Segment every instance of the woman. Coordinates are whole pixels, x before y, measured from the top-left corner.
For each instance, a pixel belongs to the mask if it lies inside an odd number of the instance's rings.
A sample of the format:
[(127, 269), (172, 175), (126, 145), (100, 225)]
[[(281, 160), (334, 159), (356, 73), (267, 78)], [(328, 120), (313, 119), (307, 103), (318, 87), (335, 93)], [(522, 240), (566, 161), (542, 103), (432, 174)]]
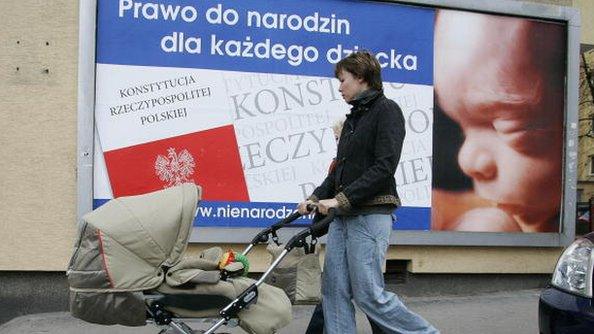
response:
[(355, 301), (361, 310), (387, 333), (439, 333), (436, 329), (422, 318), (406, 308), (395, 294), (385, 291), (382, 270), (392, 225), (392, 213), (400, 205), (394, 176), (399, 160), (405, 134), (404, 119), (398, 104), (384, 96), (382, 88), (381, 68), (377, 60), (368, 52), (356, 52), (341, 60), (336, 66), (335, 73), (340, 82), (339, 91), (346, 102), (352, 105), (351, 112), (347, 116), (339, 142), (335, 167), (308, 199), (298, 205), (298, 211), (303, 214), (307, 213), (307, 205), (315, 203), (320, 213), (326, 214), (330, 208), (336, 208), (339, 214), (330, 226), (327, 241), (322, 290), (325, 334), (356, 333), (355, 312), (351, 299)]

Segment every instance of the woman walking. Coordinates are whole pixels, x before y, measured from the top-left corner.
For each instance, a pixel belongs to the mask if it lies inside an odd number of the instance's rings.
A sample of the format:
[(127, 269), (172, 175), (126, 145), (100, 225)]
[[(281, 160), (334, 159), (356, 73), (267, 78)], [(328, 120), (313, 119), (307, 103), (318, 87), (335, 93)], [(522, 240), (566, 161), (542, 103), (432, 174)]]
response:
[(395, 294), (385, 290), (382, 269), (392, 227), (392, 213), (400, 205), (394, 176), (400, 157), (405, 131), (403, 115), (398, 105), (383, 95), (380, 64), (372, 54), (363, 51), (353, 53), (336, 64), (335, 73), (340, 82), (339, 90), (344, 100), (352, 106), (351, 111), (347, 116), (339, 141), (335, 167), (308, 199), (298, 205), (298, 211), (303, 214), (307, 213), (307, 205), (316, 204), (320, 213), (325, 214), (331, 207), (338, 210), (337, 218), (330, 225), (326, 248), (322, 291), (323, 299), (324, 326), (326, 334), (347, 334), (356, 332), (354, 301), (365, 314), (386, 333), (439, 333), (436, 329), (418, 315), (408, 310)]

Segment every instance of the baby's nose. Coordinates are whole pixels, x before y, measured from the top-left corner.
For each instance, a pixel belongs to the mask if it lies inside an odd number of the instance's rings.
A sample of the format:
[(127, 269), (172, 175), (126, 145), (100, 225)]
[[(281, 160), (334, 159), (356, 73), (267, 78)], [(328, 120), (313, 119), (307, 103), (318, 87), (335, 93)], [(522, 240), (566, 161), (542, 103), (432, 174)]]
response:
[(467, 137), (459, 152), (458, 159), (459, 165), (463, 172), (472, 178), (477, 181), (486, 181), (494, 179), (497, 175), (497, 168), (495, 159), (487, 140), (475, 139)]

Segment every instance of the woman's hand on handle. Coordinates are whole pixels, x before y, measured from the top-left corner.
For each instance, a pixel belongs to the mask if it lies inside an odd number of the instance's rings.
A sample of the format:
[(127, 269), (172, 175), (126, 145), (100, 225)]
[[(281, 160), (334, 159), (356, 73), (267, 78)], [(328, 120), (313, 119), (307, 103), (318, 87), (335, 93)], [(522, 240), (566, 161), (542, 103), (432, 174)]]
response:
[(330, 208), (337, 208), (339, 203), (338, 202), (335, 198), (330, 199), (320, 200), (317, 204), (319, 214), (320, 213), (324, 215), (327, 215)]
[[(309, 200), (307, 200), (298, 204), (297, 209), (297, 210), (301, 215), (305, 215), (310, 213), (311, 211), (311, 207), (316, 205), (313, 201)], [(309, 205), (309, 209), (308, 207)]]

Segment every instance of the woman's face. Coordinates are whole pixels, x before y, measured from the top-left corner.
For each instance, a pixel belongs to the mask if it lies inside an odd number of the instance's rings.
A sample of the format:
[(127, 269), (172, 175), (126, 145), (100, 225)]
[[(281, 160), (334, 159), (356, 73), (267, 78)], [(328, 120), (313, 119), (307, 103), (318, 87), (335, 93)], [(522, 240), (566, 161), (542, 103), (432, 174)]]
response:
[(351, 101), (360, 93), (368, 89), (368, 85), (364, 80), (360, 78), (356, 78), (353, 74), (345, 70), (341, 70), (338, 75), (338, 78), (340, 82), (339, 91), (344, 99), (347, 103)]

